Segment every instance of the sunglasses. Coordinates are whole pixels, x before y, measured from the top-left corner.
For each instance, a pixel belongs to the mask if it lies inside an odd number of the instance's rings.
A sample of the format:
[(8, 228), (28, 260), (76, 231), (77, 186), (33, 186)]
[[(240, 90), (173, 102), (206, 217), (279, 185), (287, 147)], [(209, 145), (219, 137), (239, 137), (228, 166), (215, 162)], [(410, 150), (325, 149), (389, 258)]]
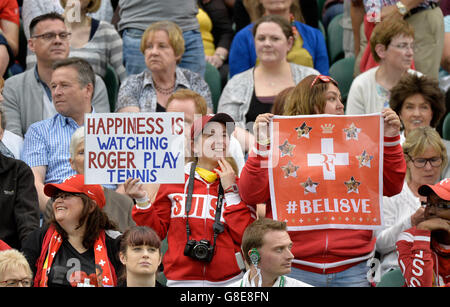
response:
[(327, 83), (331, 82), (335, 85), (337, 86), (338, 85), (337, 81), (336, 81), (332, 78), (328, 76), (322, 75), (317, 75), (312, 82), (310, 86), (311, 89), (317, 82), (319, 80), (325, 83)]

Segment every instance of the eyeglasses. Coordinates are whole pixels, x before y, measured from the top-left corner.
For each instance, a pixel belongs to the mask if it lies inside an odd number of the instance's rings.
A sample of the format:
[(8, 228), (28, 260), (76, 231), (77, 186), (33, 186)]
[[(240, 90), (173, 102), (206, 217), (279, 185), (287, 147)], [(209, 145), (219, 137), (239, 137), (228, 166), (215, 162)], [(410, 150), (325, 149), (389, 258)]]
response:
[(65, 41), (69, 39), (72, 33), (68, 32), (64, 32), (58, 33), (48, 32), (50, 33), (46, 33), (39, 35), (35, 35), (31, 37), (34, 38), (41, 38), (46, 41), (49, 42), (55, 40), (56, 37), (58, 36), (61, 40)]
[(51, 197), (52, 201), (54, 202), (59, 198), (66, 199), (77, 196), (80, 197), (84, 194), (76, 193), (74, 193), (62, 191), (55, 194)]
[(428, 202), (423, 202), (421, 203), (423, 207), (436, 207), (440, 209), (450, 209), (450, 202), (447, 201), (447, 202), (432, 203)]
[(312, 82), (310, 86), (310, 88), (312, 88), (318, 80), (319, 80), (325, 83), (331, 82), (335, 84), (337, 86), (338, 83), (332, 78), (328, 76), (322, 75), (317, 75)]
[(415, 167), (420, 168), (424, 168), (428, 161), (432, 167), (437, 167), (441, 166), (442, 162), (442, 158), (440, 157), (424, 158), (420, 158), (414, 159), (410, 156), (408, 154), (408, 156), (413, 163)]
[(412, 50), (414, 50), (415, 45), (412, 42), (411, 44), (405, 43), (398, 43), (400, 44), (392, 45), (392, 46), (399, 49), (406, 50), (410, 48)]
[(0, 282), (0, 284), (4, 284), (7, 287), (16, 287), (20, 284), (25, 287), (31, 287), (31, 286), (33, 282), (31, 278), (25, 278), (20, 280), (14, 279), (3, 281)]

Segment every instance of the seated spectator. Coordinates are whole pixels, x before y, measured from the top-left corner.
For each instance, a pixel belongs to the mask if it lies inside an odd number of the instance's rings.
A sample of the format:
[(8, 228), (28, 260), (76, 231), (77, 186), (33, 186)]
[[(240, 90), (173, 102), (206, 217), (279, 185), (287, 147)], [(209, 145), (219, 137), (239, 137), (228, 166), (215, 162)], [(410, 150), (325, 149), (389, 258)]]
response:
[[(191, 129), (194, 121), (197, 117), (206, 115), (207, 107), (205, 99), (202, 96), (195, 92), (187, 89), (179, 89), (169, 97), (166, 112), (184, 112), (184, 124), (185, 146), (185, 160), (191, 159), (190, 145)], [(236, 163), (239, 175), (245, 163), (243, 152), (241, 147), (236, 138), (230, 135), (229, 153)], [(160, 184), (142, 184), (143, 187), (151, 201), (153, 201), (159, 188)]]
[[(322, 74), (328, 75), (329, 65), (328, 55), (324, 37), (319, 30), (302, 23), (294, 17), (292, 9), (297, 3), (290, 0), (275, 1), (263, 0), (259, 0), (248, 3), (255, 7), (252, 9), (258, 12), (259, 18), (265, 15), (279, 15), (289, 22), (294, 33), (294, 38), (291, 48), (287, 57), (287, 61), (297, 64), (314, 68)], [(252, 34), (252, 30), (253, 24), (250, 24), (238, 32), (235, 36), (231, 45), (229, 62), (230, 64), (230, 77), (247, 70), (258, 64), (258, 60), (255, 48), (255, 43)]]
[(20, 159), (21, 154), (23, 146), (23, 138), (13, 133), (6, 129), (6, 121), (2, 104), (4, 99), (2, 93), (4, 85), (4, 79), (0, 75), (0, 152), (5, 156), (17, 159)]
[(66, 178), (76, 173), (71, 167), (69, 160), (70, 156), (69, 147), (72, 134), (81, 126), (83, 126), (85, 113), (90, 113), (94, 111), (91, 102), (94, 91), (95, 75), (91, 67), (85, 60), (77, 58), (68, 58), (55, 63), (50, 85), (52, 91), (53, 101), (57, 113), (49, 119), (36, 122), (30, 126), (25, 136), (22, 158), (32, 169), (36, 187), (39, 197), (39, 206), (42, 212), (45, 212), (45, 207), (49, 198), (43, 194), (43, 186), (47, 183), (60, 183)]
[(166, 238), (169, 245), (163, 259), (164, 271), (167, 281), (167, 286), (225, 286), (242, 277), (240, 263), (243, 263), (240, 248), (242, 236), (245, 228), (256, 219), (248, 206), (241, 200), (237, 186), (237, 171), (227, 153), (230, 135), (234, 129), (233, 120), (228, 114), (219, 113), (213, 116), (209, 115), (196, 119), (191, 130), (191, 153), (194, 157), (192, 162), (185, 165), (185, 182), (181, 184), (161, 184), (154, 202), (150, 202), (138, 179), (133, 179), (126, 187), (127, 193), (135, 198), (137, 203), (133, 210), (133, 217), (137, 224), (153, 228), (161, 238)]
[(45, 184), (44, 193), (54, 199), (52, 218), (49, 225), (39, 229), (30, 234), (22, 249), (34, 274), (34, 287), (111, 287), (117, 285), (116, 272), (121, 269), (121, 264), (118, 258), (120, 239), (120, 233), (115, 230), (116, 226), (101, 209), (106, 205), (103, 191), (100, 185), (84, 185), (84, 175), (75, 175), (68, 178), (61, 184)]
[[(443, 37), (444, 33), (444, 28), (443, 15), (437, 0), (419, 0), (409, 1), (405, 0), (383, 1), (372, 1), (364, 0), (364, 5), (366, 13), (364, 19), (364, 30), (366, 41), (370, 41), (373, 34), (374, 27), (381, 21), (392, 18), (398, 20), (405, 20), (414, 30), (414, 39), (415, 43), (414, 50), (414, 69), (421, 73), (437, 79), (444, 43)], [(371, 47), (363, 42), (360, 65), (358, 65), (358, 58), (355, 64), (359, 71), (363, 72), (377, 65), (372, 57)]]
[(19, 50), (19, 34), (20, 18), (18, 4), (16, 0), (2, 0), (0, 3), (0, 76), (4, 75), (9, 67), (14, 63), (15, 58), (18, 54)]
[[(134, 204), (132, 199), (125, 195), (119, 193), (107, 187), (102, 186), (104, 193), (106, 204), (103, 210), (108, 216), (113, 221), (117, 224), (119, 231), (123, 232), (128, 228), (135, 225), (131, 215), (131, 211)], [(72, 135), (69, 148), (70, 156), (69, 161), (72, 169), (78, 174), (84, 174), (84, 135), (85, 131), (84, 126), (78, 128)], [(49, 199), (46, 205), (45, 220), (48, 221), (51, 216), (53, 204), (53, 200)]]
[[(276, 95), (284, 89), (296, 85), (305, 77), (311, 74), (319, 74), (316, 70), (312, 68), (288, 62), (287, 55), (294, 45), (294, 35), (291, 27), (286, 19), (278, 15), (269, 15), (257, 20), (252, 28), (255, 50), (259, 60), (259, 65), (251, 68), (231, 78), (225, 87), (219, 100), (218, 111), (229, 114), (237, 123), (236, 136), (247, 153), (253, 141), (252, 124), (259, 114), (270, 112)], [(246, 128), (246, 123), (250, 123), (250, 127)]]
[[(56, 60), (66, 59), (69, 53), (69, 39), (70, 35), (64, 23), (64, 19), (60, 15), (53, 13), (39, 16), (31, 21), (30, 28), (31, 37), (28, 41), (28, 46), (36, 55), (37, 59), (37, 63), (34, 68), (17, 75), (12, 76), (6, 80), (3, 92), (5, 116), (7, 120), (6, 129), (20, 136), (24, 135), (31, 124), (54, 116), (57, 112), (53, 103), (51, 94), (50, 85), (53, 69), (52, 65)], [(103, 81), (100, 77), (96, 76), (95, 81), (95, 90), (92, 101), (97, 112), (109, 112), (109, 104), (106, 87)]]
[(145, 70), (146, 63), (142, 52), (141, 43), (144, 31), (152, 24), (161, 21), (169, 21), (178, 25), (182, 32), (183, 40), (182, 44), (185, 52), (181, 54), (178, 67), (197, 73), (203, 77), (205, 70), (205, 57), (201, 34), (200, 35), (199, 26), (196, 16), (198, 12), (197, 1), (193, 0), (186, 1), (174, 0), (161, 0), (143, 1), (139, 0), (127, 1), (121, 0), (119, 4), (120, 8), (119, 13), (118, 31), (122, 34), (124, 46), (124, 61), (128, 75), (135, 74), (139, 74)]
[(184, 41), (181, 29), (175, 23), (168, 21), (160, 21), (149, 26), (142, 36), (141, 45), (140, 49), (144, 56), (147, 69), (141, 73), (129, 76), (120, 88), (116, 108), (116, 112), (161, 112), (165, 111), (168, 99), (172, 93), (179, 89), (187, 88), (197, 92), (205, 98), (208, 104), (209, 113), (212, 113), (213, 106), (212, 105), (211, 94), (208, 85), (200, 75), (191, 71), (177, 66), (184, 52)]
[[(444, 116), (446, 111), (444, 99), (446, 99), (440, 89), (437, 81), (427, 76), (405, 75), (391, 91), (391, 95), (390, 104), (395, 112), (399, 115), (403, 128), (401, 134), (401, 144), (410, 132), (414, 129), (418, 127), (430, 126), (436, 128), (441, 120)], [(441, 139), (447, 150), (447, 154), (450, 160), (450, 140)], [(441, 179), (450, 177), (450, 168), (448, 165), (442, 174)]]
[(234, 33), (232, 26), (232, 21), (228, 13), (228, 10), (223, 0), (198, 0), (197, 2), (199, 9), (197, 16), (201, 32), (206, 61), (218, 69), (220, 73), (222, 82), (222, 88), (224, 87), (228, 79), (229, 68), (228, 61), (228, 55)]
[(413, 60), (414, 50), (414, 28), (402, 19), (386, 19), (375, 27), (370, 40), (371, 52), (374, 58), (379, 64), (379, 66), (372, 68), (356, 77), (353, 81), (349, 91), (346, 106), (346, 114), (364, 114), (380, 112), (384, 108), (389, 108), (390, 91), (397, 83), (404, 74), (421, 74), (409, 68)]
[[(120, 81), (123, 82), (127, 75), (124, 67), (122, 63), (123, 58), (122, 53), (122, 40), (116, 29), (108, 22), (88, 16), (87, 14), (95, 12), (99, 9), (102, 1), (98, 0), (85, 1), (81, 2), (79, 6), (75, 2), (66, 0), (59, 0), (64, 10), (64, 17), (67, 30), (71, 34), (70, 39), (70, 57), (77, 57), (85, 59), (92, 67), (95, 73), (104, 79), (107, 71), (107, 66), (110, 65), (114, 69), (118, 76)], [(27, 57), (27, 67), (33, 67), (36, 62), (36, 57), (32, 55)], [(80, 11), (74, 15), (74, 10)]]
[(242, 240), (242, 251), (246, 261), (250, 267), (241, 279), (229, 286), (240, 287), (309, 287), (310, 285), (284, 275), (291, 273), (291, 264), (294, 257), (291, 250), (293, 244), (287, 231), (286, 223), (266, 218), (261, 218), (249, 225), (244, 232)]
[(20, 249), (24, 241), (31, 232), (40, 226), (38, 195), (34, 183), (34, 179), (32, 171), (28, 165), (23, 161), (4, 156), (0, 151), (0, 206), (1, 210), (0, 219), (0, 240), (2, 240), (11, 247), (16, 249)]
[(164, 286), (155, 279), (158, 272), (159, 265), (161, 264), (162, 258), (161, 249), (162, 245), (160, 239), (154, 230), (145, 226), (136, 226), (128, 229), (123, 233), (120, 245), (119, 257), (124, 267), (124, 272), (119, 279), (119, 286), (132, 287), (162, 287)]
[(33, 277), (32, 272), (26, 258), (22, 253), (17, 250), (13, 249), (8, 250), (0, 251), (0, 287), (31, 287), (32, 285)]
[(380, 253), (381, 267), (381, 274), (384, 274), (393, 269), (399, 268), (395, 245), (401, 232), (418, 225), (424, 218), (424, 210), (421, 206), (421, 203), (424, 199), (420, 196), (418, 191), (420, 186), (424, 184), (434, 184), (438, 182), (442, 172), (445, 169), (448, 162), (446, 150), (438, 133), (432, 127), (427, 126), (413, 129), (403, 144), (403, 150), (407, 163), (406, 178), (401, 192), (395, 196), (383, 198), (383, 215), (386, 228), (377, 233), (376, 249)]
[(419, 194), (427, 198), (425, 205), (424, 220), (415, 227), (410, 228), (401, 234), (396, 244), (399, 257), (399, 265), (405, 278), (407, 286), (421, 287), (442, 286), (450, 286), (449, 248), (450, 242), (450, 179), (447, 178), (434, 185), (427, 184), (419, 188)]

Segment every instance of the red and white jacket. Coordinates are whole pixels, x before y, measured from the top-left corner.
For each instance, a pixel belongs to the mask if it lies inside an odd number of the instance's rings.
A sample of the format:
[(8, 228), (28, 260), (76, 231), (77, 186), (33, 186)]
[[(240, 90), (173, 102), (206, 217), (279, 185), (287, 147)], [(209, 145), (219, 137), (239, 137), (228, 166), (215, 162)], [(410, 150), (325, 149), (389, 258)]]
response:
[[(168, 286), (224, 286), (241, 277), (241, 269), (237, 263), (236, 252), (240, 256), (242, 236), (245, 228), (255, 220), (255, 210), (243, 203), (238, 193), (232, 192), (225, 193), (221, 216), (221, 221), (225, 226), (224, 232), (218, 235), (214, 255), (210, 263), (195, 260), (183, 254), (187, 240), (185, 202), (187, 195), (191, 162), (185, 165), (185, 184), (161, 184), (155, 201), (146, 208), (133, 207), (132, 216), (137, 225), (144, 225), (153, 228), (163, 240), (167, 236), (168, 248), (163, 259), (164, 271)], [(190, 239), (196, 240), (207, 239), (213, 244), (213, 224), (215, 220), (219, 180), (212, 183), (205, 182), (196, 172), (191, 207), (189, 214)]]
[[(340, 272), (374, 256), (376, 238), (371, 230), (335, 229), (326, 229), (324, 230), (294, 231), (289, 232), (293, 244), (292, 251), (294, 258), (292, 266), (300, 269), (317, 273), (326, 274)], [(270, 204), (269, 176), (267, 167), (268, 159), (268, 148), (264, 148), (257, 145), (250, 154), (241, 173), (239, 184), (240, 195), (245, 203), (252, 205), (266, 203), (266, 216), (272, 219), (272, 210)], [(400, 142), (400, 136), (394, 137), (384, 137), (383, 186), (383, 195), (392, 196), (401, 192), (406, 171), (406, 164)]]
[(405, 278), (407, 286), (414, 287), (450, 286), (450, 247), (442, 246), (431, 238), (431, 232), (427, 230), (421, 230), (414, 227), (401, 233), (396, 244), (399, 255), (398, 259), (400, 267)]

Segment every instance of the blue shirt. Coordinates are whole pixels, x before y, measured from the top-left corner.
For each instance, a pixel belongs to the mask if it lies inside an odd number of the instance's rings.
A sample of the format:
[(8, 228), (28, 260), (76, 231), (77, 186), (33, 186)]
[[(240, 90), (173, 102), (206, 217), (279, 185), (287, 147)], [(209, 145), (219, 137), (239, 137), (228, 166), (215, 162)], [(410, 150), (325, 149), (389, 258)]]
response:
[[(254, 38), (252, 33), (253, 23), (252, 23), (239, 31), (235, 36), (230, 47), (229, 62), (229, 70), (230, 78), (236, 74), (247, 70), (255, 66), (257, 57), (255, 49)], [(295, 25), (299, 33), (303, 40), (303, 48), (307, 50), (313, 58), (314, 68), (324, 75), (329, 75), (329, 64), (328, 53), (325, 40), (320, 30), (299, 22), (295, 20)]]
[(51, 118), (34, 123), (28, 129), (25, 135), (22, 156), (22, 160), (31, 167), (42, 166), (47, 167), (44, 183), (60, 183), (66, 178), (77, 173), (71, 167), (69, 160), (70, 156), (69, 148), (72, 135), (79, 126), (72, 118), (62, 116), (58, 113)]

